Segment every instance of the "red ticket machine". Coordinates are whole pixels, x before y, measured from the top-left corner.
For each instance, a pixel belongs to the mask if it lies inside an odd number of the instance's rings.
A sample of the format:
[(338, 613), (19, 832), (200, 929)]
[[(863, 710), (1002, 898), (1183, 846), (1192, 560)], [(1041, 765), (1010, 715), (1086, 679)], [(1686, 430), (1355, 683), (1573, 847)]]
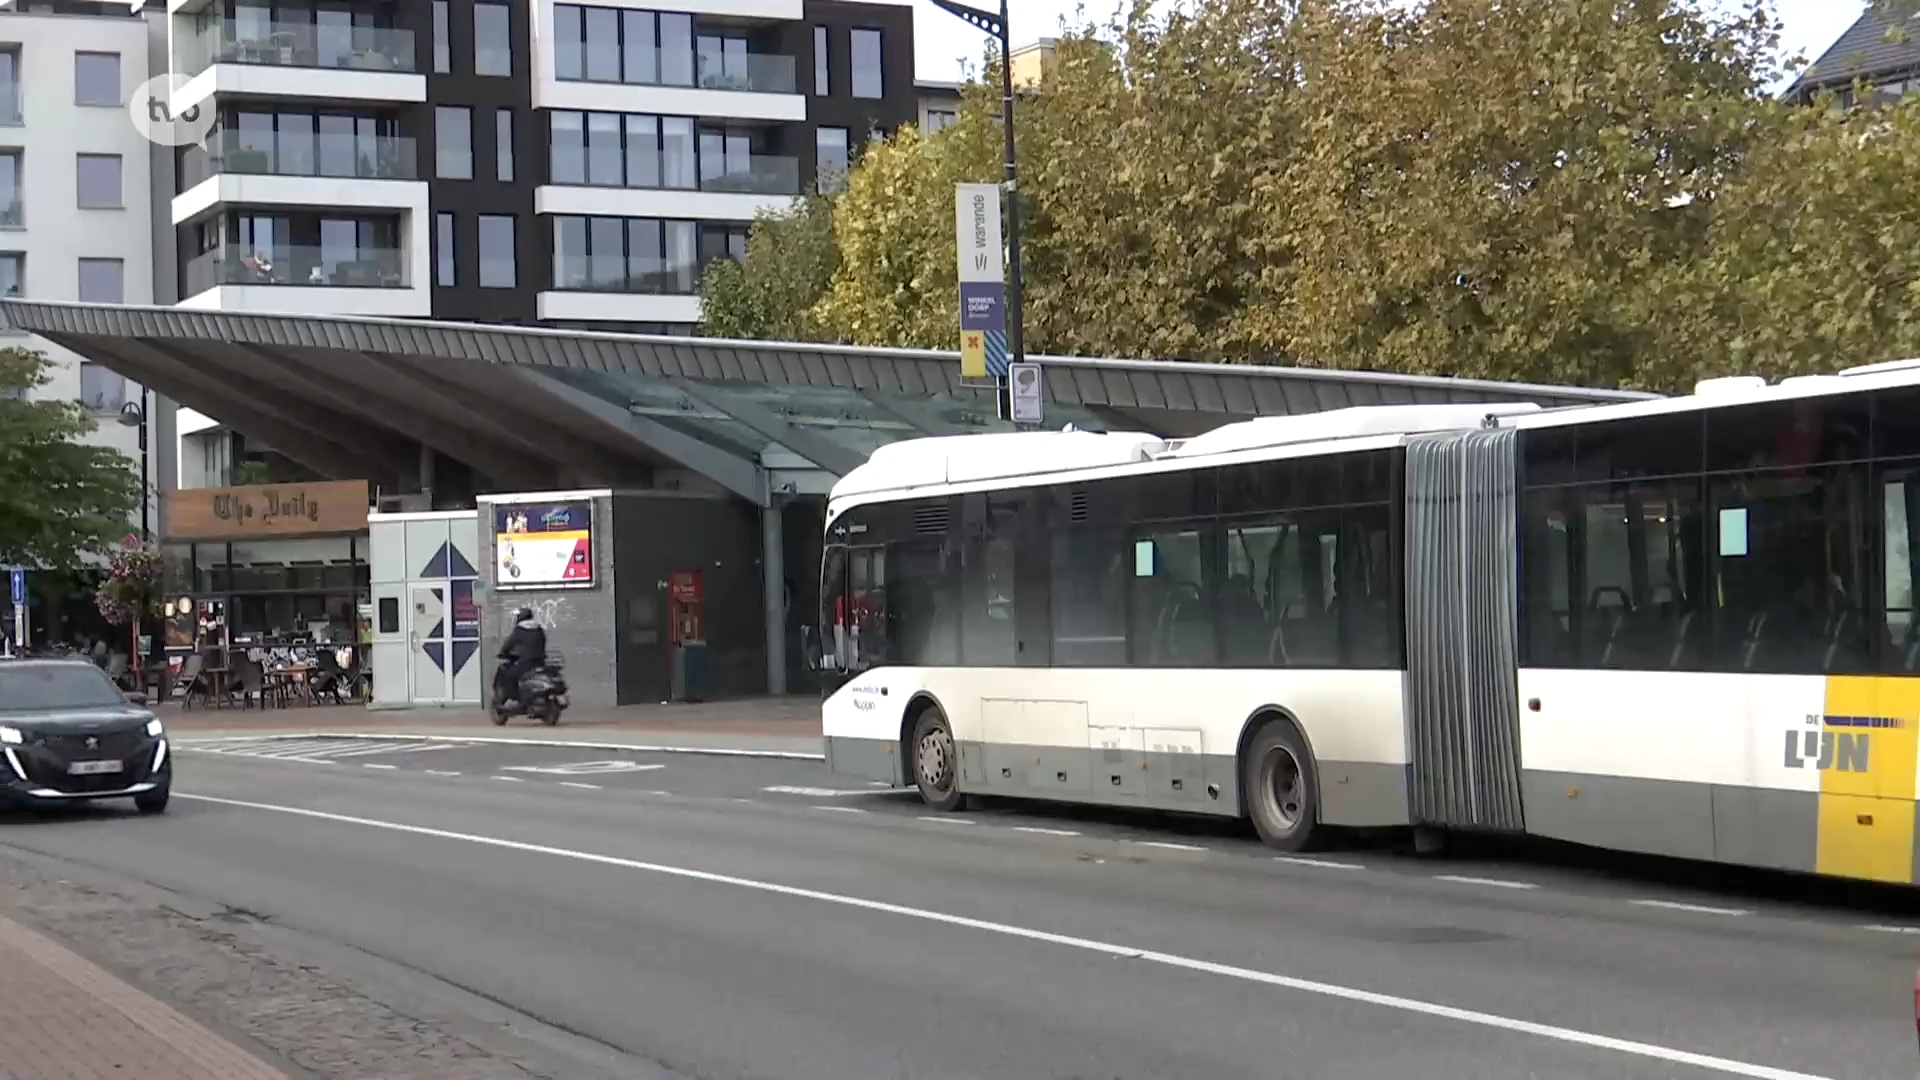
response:
[(673, 571), (669, 576), (667, 589), (669, 677), (671, 699), (677, 701), (702, 701), (705, 681), (704, 589), (701, 571), (697, 569)]

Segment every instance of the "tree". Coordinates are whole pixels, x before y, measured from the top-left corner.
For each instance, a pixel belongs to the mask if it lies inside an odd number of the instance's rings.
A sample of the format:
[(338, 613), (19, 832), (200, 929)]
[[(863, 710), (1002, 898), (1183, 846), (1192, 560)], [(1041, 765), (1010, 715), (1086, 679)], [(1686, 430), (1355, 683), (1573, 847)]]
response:
[(811, 312), (826, 292), (840, 261), (834, 237), (831, 199), (815, 193), (799, 200), (788, 210), (761, 213), (750, 228), (745, 261), (719, 260), (707, 267), (702, 280), (703, 333), (709, 336), (740, 339), (809, 340), (821, 334)]
[(126, 532), (129, 517), (140, 506), (141, 490), (126, 456), (108, 448), (87, 445), (79, 440), (94, 430), (94, 421), (78, 403), (69, 401), (28, 401), (23, 395), (47, 383), (50, 361), (40, 352), (17, 348), (0, 349), (0, 562), (52, 569), (74, 569), (85, 554), (102, 552)]

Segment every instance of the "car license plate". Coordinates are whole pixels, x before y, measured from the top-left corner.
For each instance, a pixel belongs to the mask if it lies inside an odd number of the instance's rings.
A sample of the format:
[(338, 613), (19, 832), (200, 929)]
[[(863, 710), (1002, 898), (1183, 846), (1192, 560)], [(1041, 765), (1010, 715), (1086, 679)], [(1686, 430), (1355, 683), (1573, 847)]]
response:
[(68, 771), (70, 775), (79, 776), (121, 773), (123, 769), (123, 762), (116, 760), (100, 760), (98, 761), (77, 761), (69, 764)]

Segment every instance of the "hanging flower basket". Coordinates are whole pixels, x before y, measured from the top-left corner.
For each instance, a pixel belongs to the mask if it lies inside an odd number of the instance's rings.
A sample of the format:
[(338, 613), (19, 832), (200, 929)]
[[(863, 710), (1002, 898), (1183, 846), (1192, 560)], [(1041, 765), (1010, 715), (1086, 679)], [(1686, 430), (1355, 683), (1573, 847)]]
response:
[(106, 574), (94, 597), (96, 608), (109, 623), (117, 626), (130, 624), (155, 612), (162, 579), (162, 563), (157, 551), (129, 535), (112, 554)]

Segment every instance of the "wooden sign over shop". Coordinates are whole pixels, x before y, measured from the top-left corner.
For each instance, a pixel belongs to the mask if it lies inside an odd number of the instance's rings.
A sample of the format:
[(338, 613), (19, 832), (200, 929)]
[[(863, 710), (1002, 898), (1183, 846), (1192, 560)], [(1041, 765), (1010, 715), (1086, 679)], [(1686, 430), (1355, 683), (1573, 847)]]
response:
[(365, 480), (350, 480), (167, 491), (163, 495), (163, 519), (168, 540), (226, 540), (265, 537), (307, 536), (365, 531), (368, 527), (369, 489)]

